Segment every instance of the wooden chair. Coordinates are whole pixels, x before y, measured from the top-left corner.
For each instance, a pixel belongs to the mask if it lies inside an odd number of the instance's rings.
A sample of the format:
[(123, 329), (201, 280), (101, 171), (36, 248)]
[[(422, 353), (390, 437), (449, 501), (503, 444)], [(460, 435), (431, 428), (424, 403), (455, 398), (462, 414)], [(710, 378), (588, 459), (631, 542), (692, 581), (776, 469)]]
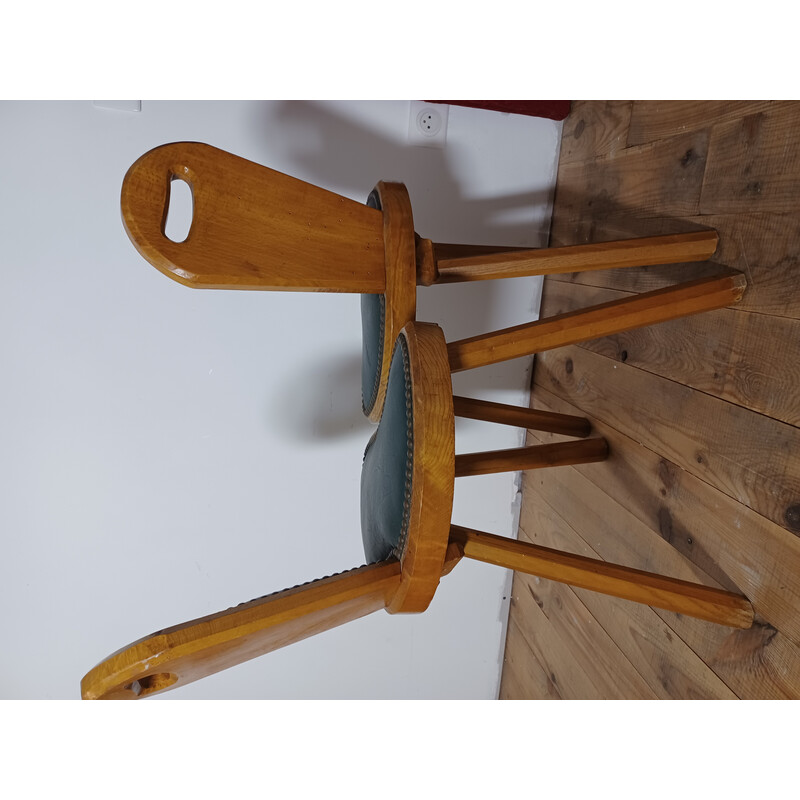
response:
[[(366, 448), (362, 469), (361, 496), (362, 535), (367, 565), (252, 601), (225, 611), (157, 632), (118, 651), (89, 672), (81, 682), (82, 696), (87, 699), (133, 699), (180, 686), (380, 609), (393, 613), (425, 611), (441, 580), (463, 556), (729, 626), (747, 628), (753, 623), (753, 609), (747, 599), (734, 593), (537, 546), (450, 524), (456, 477), (600, 461), (607, 456), (607, 444), (602, 438), (587, 438), (590, 423), (583, 418), (452, 397), (451, 369), (463, 363), (464, 347), (448, 346), (438, 325), (411, 322), (401, 332), (392, 353), (382, 420)], [(486, 453), (455, 455), (454, 415), (577, 436), (578, 440)]]
[[(379, 182), (365, 205), (202, 143), (180, 142), (159, 146), (140, 157), (127, 172), (122, 186), (121, 207), (126, 231), (143, 258), (179, 283), (197, 288), (351, 292), (362, 295), (362, 406), (372, 421), (380, 419), (392, 349), (399, 331), (416, 316), (416, 285), (422, 285), (706, 260), (714, 253), (719, 238), (713, 230), (612, 242), (546, 249), (526, 249), (436, 243), (415, 234), (410, 201), (403, 183)], [(173, 180), (187, 181), (193, 192), (193, 218), (187, 238), (181, 242), (171, 241), (164, 232)], [(542, 329), (521, 327), (487, 343), (497, 355), (501, 347), (509, 359), (518, 354), (510, 338), (527, 348), (530, 339), (539, 337)], [(635, 314), (652, 302), (663, 307), (684, 302), (684, 293), (644, 295), (619, 306)], [(465, 364), (473, 365), (474, 347), (465, 347)]]

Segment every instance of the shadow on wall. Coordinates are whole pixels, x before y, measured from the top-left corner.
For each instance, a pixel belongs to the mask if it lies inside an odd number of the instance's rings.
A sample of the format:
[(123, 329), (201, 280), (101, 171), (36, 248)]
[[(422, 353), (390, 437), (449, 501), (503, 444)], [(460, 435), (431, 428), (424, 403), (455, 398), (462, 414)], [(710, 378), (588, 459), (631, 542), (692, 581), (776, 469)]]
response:
[[(475, 198), (466, 196), (457, 173), (465, 168), (454, 151), (406, 145), (401, 134), (394, 140), (343, 115), (339, 104), (327, 102), (283, 101), (260, 107), (256, 124), (267, 133), (278, 124), (282, 133), (275, 141), (285, 147), (284, 160), (295, 163), (294, 177), (363, 201), (379, 180), (401, 181), (408, 187), (417, 233), (434, 241), (540, 247), (546, 246), (553, 187), (505, 196)], [(339, 363), (308, 360), (294, 385), (282, 387), (276, 400), (286, 424), (286, 434), (305, 439), (363, 436), (360, 402), (360, 347)], [(418, 293), (418, 319), (441, 324), (448, 341), (535, 319), (541, 291), (540, 278), (423, 288)], [(511, 362), (457, 376), (456, 387), (460, 393), (479, 395), (482, 388), (524, 389), (525, 368)], [(488, 148), (485, 157), (493, 158)]]
[(365, 441), (372, 431), (372, 425), (361, 409), (361, 352), (322, 360), (316, 359), (313, 353), (309, 353), (309, 358), (298, 364), (289, 382), (278, 388), (271, 399), (268, 418), (282, 420), (281, 433), (292, 440), (314, 443), (322, 439), (332, 439), (356, 437)]

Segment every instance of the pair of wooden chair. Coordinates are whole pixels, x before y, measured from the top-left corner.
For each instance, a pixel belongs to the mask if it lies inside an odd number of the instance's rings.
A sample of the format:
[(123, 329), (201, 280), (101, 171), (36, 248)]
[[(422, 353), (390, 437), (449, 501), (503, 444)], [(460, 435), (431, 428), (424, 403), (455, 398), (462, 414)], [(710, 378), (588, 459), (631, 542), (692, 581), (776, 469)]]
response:
[[(591, 437), (587, 419), (452, 396), (451, 373), (730, 305), (742, 297), (744, 276), (728, 273), (447, 344), (439, 326), (415, 321), (416, 285), (708, 260), (716, 248), (717, 233), (706, 231), (579, 246), (536, 250), (438, 244), (415, 234), (409, 198), (403, 184), (380, 182), (364, 205), (204, 144), (176, 143), (150, 150), (131, 167), (122, 186), (122, 212), (126, 229), (137, 250), (155, 267), (186, 286), (210, 288), (356, 292), (362, 294), (362, 401), (365, 414), (379, 424), (365, 451), (361, 484), (362, 535), (367, 565), (247, 602), (228, 610), (159, 631), (111, 655), (82, 678), (83, 698), (134, 699), (188, 683), (382, 608), (393, 613), (425, 611), (443, 577), (463, 556), (735, 627), (749, 627), (754, 616), (750, 603), (740, 595), (451, 525), (454, 480), (461, 476), (602, 461), (609, 450), (604, 439)], [(454, 416), (460, 416), (568, 435), (567, 442), (455, 456)], [(186, 180), (192, 188), (194, 207), (190, 232), (184, 242), (172, 242), (164, 233), (171, 181)]]

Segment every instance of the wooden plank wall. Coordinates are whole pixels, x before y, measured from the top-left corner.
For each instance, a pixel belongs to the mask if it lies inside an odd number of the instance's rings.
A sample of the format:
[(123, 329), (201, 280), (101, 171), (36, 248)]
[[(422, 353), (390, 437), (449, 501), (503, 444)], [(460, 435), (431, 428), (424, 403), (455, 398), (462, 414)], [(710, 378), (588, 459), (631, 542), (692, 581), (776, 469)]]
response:
[[(740, 591), (753, 601), (757, 621), (750, 630), (738, 631), (526, 576), (515, 575), (500, 699), (699, 698), (799, 698), (800, 690), (800, 272), (800, 102), (632, 102), (577, 102), (564, 125), (550, 244), (564, 245), (707, 227), (718, 229), (721, 241), (711, 264), (689, 264), (555, 276), (545, 280), (542, 316), (549, 316), (719, 271), (720, 263), (744, 272), (749, 284), (742, 301), (734, 307), (546, 353), (536, 357), (531, 406), (588, 417), (610, 444), (611, 458), (603, 463), (526, 472), (524, 479), (520, 537), (538, 544)], [(564, 437), (528, 432), (530, 443), (556, 441)]]

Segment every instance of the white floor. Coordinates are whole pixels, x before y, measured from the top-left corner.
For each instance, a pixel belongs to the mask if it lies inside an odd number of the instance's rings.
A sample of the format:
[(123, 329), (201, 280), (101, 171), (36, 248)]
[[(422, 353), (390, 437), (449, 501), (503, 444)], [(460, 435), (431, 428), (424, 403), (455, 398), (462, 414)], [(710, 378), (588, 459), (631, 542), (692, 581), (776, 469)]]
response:
[[(7, 613), (0, 617), (0, 639), (8, 656), (0, 661), (0, 698), (77, 698), (82, 674), (110, 653), (154, 630), (211, 613), (271, 592), (362, 564), (358, 507), (359, 463), (373, 426), (360, 414), (360, 339), (359, 298), (351, 295), (192, 291), (166, 278), (140, 258), (122, 230), (118, 190), (127, 167), (147, 149), (172, 140), (201, 140), (362, 201), (379, 179), (405, 181), (411, 194), (417, 232), (434, 240), (540, 246), (547, 241), (561, 123), (452, 106), (444, 150), (407, 144), (408, 102), (143, 102), (140, 112), (101, 109), (88, 102), (0, 103), (4, 146), (0, 156), (0, 271), (0, 365), (7, 390), (0, 394), (0, 527), (4, 536), (0, 591)], [(162, 696), (166, 698), (496, 698), (502, 662), (509, 573), (487, 565), (466, 561), (444, 580), (428, 613), (401, 617), (379, 613)], [(536, 318), (541, 282), (526, 279), (419, 290), (419, 319), (441, 323), (449, 340)], [(460, 479), (453, 521), (499, 534), (515, 536), (517, 492), (514, 475)], [(454, 376), (457, 392), (512, 403), (526, 403), (530, 362), (523, 359)], [(517, 446), (519, 430), (459, 420), (456, 452)]]

